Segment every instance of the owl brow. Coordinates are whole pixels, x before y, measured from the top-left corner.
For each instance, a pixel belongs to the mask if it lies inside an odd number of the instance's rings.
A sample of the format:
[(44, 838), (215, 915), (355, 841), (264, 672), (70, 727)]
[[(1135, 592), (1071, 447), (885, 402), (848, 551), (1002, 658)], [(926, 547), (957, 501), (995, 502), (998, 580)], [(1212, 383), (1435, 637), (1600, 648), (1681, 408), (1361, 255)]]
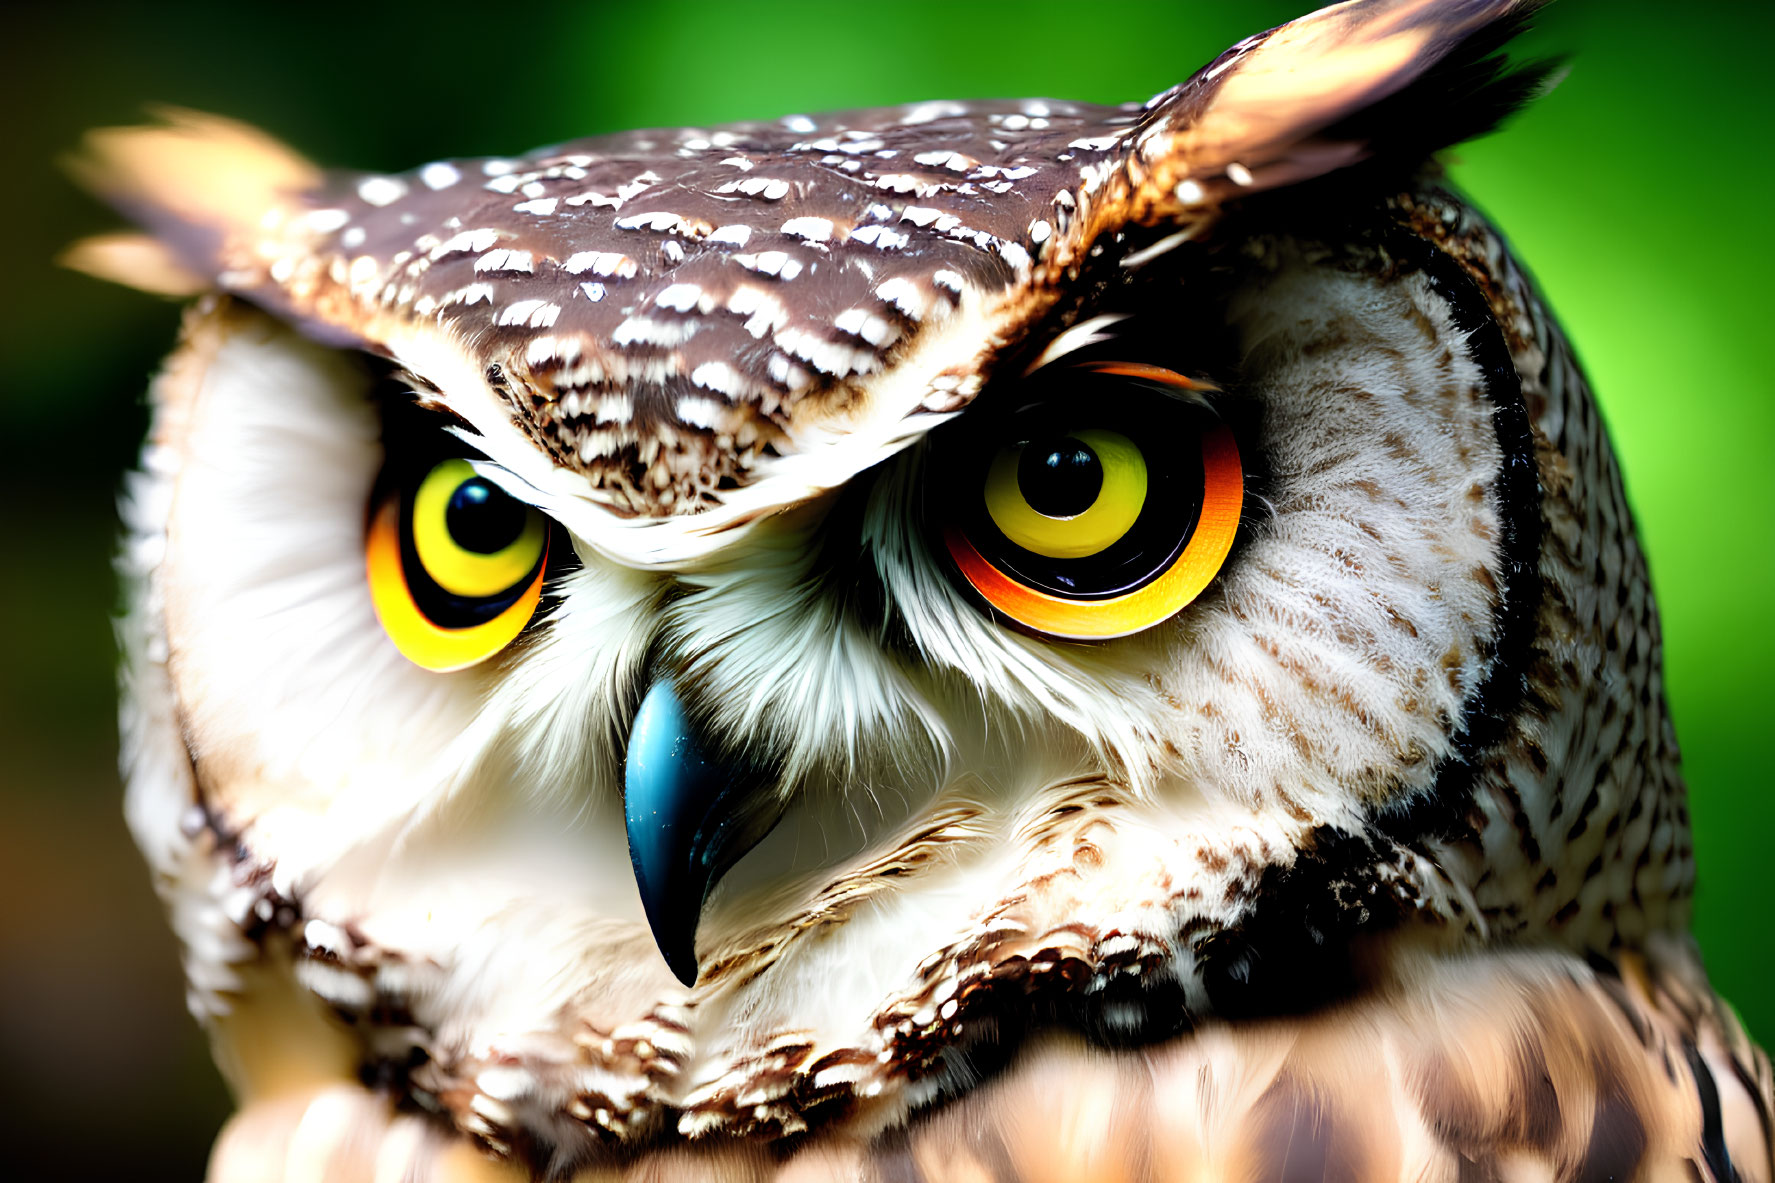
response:
[(487, 438), (452, 408), (436, 400), (435, 387), (406, 370), (390, 373), (386, 380), (390, 397), (383, 402), (383, 440), (391, 455), (412, 441), (447, 437), (461, 443), (471, 454), (464, 456), (478, 474), (514, 498), (547, 512), (548, 495), (520, 477), (513, 469), (487, 456)]
[(369, 396), (379, 412), (383, 444), (392, 452), (416, 440), (433, 439), (453, 433), (479, 451), (483, 450), (476, 442), (480, 437), (473, 427), (457, 410), (446, 403), (439, 388), (428, 380), (398, 365), (382, 367)]
[[(547, 503), (554, 499), (549, 494), (535, 487), (504, 465), (494, 460), (479, 456), (466, 458), (476, 474), (498, 487), (511, 497), (548, 513)], [(474, 441), (482, 437), (458, 428), (453, 427), (445, 429), (452, 435), (474, 446)]]
[(1129, 313), (1105, 313), (1087, 319), (1071, 326), (1057, 335), (1025, 369), (1023, 377), (1028, 377), (1066, 355), (1096, 344), (1114, 339), (1116, 334), (1110, 330), (1114, 325), (1131, 318)]

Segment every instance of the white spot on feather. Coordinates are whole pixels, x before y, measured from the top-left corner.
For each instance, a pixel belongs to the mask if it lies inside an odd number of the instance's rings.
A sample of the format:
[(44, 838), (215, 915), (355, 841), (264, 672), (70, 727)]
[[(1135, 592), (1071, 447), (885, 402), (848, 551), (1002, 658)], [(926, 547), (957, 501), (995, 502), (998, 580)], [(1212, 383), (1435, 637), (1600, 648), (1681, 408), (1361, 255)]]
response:
[(878, 298), (896, 308), (910, 319), (917, 321), (922, 318), (926, 303), (925, 298), (916, 284), (906, 277), (893, 277), (876, 286), (875, 293)]
[(883, 347), (899, 337), (899, 330), (883, 318), (865, 308), (854, 307), (845, 310), (834, 317), (833, 324), (839, 330), (861, 338), (878, 348)]
[(514, 250), (501, 248), (488, 251), (477, 259), (473, 267), (476, 272), (521, 272), (530, 273), (534, 271), (534, 263), (532, 253), (526, 250)]
[(913, 158), (916, 163), (933, 167), (942, 167), (951, 171), (964, 172), (978, 165), (979, 161), (962, 153), (951, 150), (936, 150), (915, 154)]
[(812, 216), (800, 216), (784, 222), (780, 228), (781, 233), (798, 237), (814, 242), (824, 242), (830, 240), (834, 231), (834, 224), (830, 219)]
[(688, 237), (698, 237), (698, 224), (687, 221), (679, 215), (665, 211), (654, 211), (617, 219), (614, 223), (615, 228), (623, 230), (650, 230), (658, 232), (678, 233)]
[(562, 265), (563, 270), (575, 275), (587, 272), (604, 277), (631, 278), (637, 273), (638, 265), (634, 260), (623, 254), (615, 252), (587, 251), (573, 254)]
[(967, 105), (952, 101), (933, 101), (915, 105), (907, 109), (899, 121), (903, 125), (919, 125), (940, 119), (965, 116), (968, 111)]
[(582, 343), (578, 337), (559, 338), (551, 336), (542, 336), (532, 339), (526, 349), (526, 362), (534, 367), (555, 361), (568, 365), (579, 358), (582, 350)]
[(773, 201), (779, 200), (788, 194), (790, 187), (788, 183), (780, 179), (760, 176), (749, 176), (744, 178), (726, 182), (713, 191), (717, 194), (727, 194), (738, 193)]
[(767, 251), (756, 254), (739, 254), (732, 256), (734, 261), (743, 267), (766, 275), (777, 276), (787, 281), (800, 274), (802, 267), (800, 261), (781, 251)]
[(871, 245), (882, 250), (896, 250), (905, 246), (910, 240), (910, 236), (889, 227), (874, 225), (867, 225), (852, 231), (848, 237), (850, 241)]
[(554, 324), (560, 312), (559, 306), (540, 299), (516, 301), (501, 312), (496, 323), (500, 325), (525, 325), (532, 328), (547, 328)]
[(350, 220), (350, 215), (346, 210), (330, 208), (314, 210), (308, 213), (304, 219), (309, 228), (319, 233), (331, 233), (346, 225)]
[(739, 397), (747, 391), (748, 383), (743, 374), (727, 363), (718, 361), (704, 363), (696, 367), (691, 374), (692, 384), (732, 397)]
[(692, 283), (676, 283), (665, 288), (655, 298), (655, 302), (658, 306), (687, 313), (697, 308), (700, 300), (704, 299), (702, 287)]
[(419, 172), (419, 177), (422, 183), (432, 190), (440, 190), (451, 187), (460, 181), (462, 174), (455, 165), (445, 162), (436, 162), (424, 166)]
[(686, 424), (710, 430), (716, 427), (723, 409), (722, 405), (714, 400), (699, 396), (686, 396), (680, 398), (675, 407), (676, 416)]
[(698, 332), (703, 322), (691, 320), (658, 321), (646, 316), (631, 316), (619, 324), (611, 335), (612, 342), (619, 346), (638, 344), (666, 346), (677, 346), (687, 341)]
[(730, 312), (749, 317), (743, 326), (753, 337), (761, 339), (786, 323), (788, 318), (787, 309), (777, 297), (762, 289), (748, 284), (737, 287), (729, 297), (727, 307)]
[(775, 340), (780, 348), (830, 376), (842, 378), (851, 373), (868, 373), (878, 367), (875, 351), (860, 349), (799, 329), (789, 328), (776, 333)]
[(767, 363), (767, 371), (772, 380), (792, 390), (799, 390), (812, 382), (812, 376), (805, 370), (791, 361), (786, 355), (780, 354), (773, 354)]
[(344, 930), (328, 922), (310, 919), (303, 926), (303, 941), (309, 947), (343, 960), (349, 957), (353, 950), (353, 944)]
[(405, 182), (393, 177), (379, 176), (364, 179), (357, 185), (357, 193), (360, 199), (373, 206), (384, 207), (406, 195), (409, 189)]
[(460, 232), (431, 251), (429, 258), (436, 261), (451, 254), (469, 252), (479, 253), (487, 250), (499, 240), (501, 232), (490, 228), (482, 228)]

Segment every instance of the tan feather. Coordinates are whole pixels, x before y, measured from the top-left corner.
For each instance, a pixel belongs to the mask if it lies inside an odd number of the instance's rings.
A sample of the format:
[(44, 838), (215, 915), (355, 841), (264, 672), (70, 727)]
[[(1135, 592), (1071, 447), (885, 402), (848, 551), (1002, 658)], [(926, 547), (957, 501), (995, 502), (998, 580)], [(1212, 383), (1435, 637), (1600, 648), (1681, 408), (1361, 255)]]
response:
[[(1337, 130), (1339, 124), (1420, 83), (1474, 37), (1532, 13), (1543, 0), (1352, 0), (1320, 10), (1240, 44), (1154, 105), (1154, 133), (1141, 136), (1132, 171), (1138, 184), (1132, 202), (1137, 218), (1174, 217), (1250, 193), (1298, 183), (1356, 163), (1386, 148), (1391, 127)], [(1447, 141), (1410, 145), (1421, 154)], [(1436, 119), (1443, 127), (1459, 126), (1458, 119)]]
[(88, 133), (80, 149), (63, 160), (64, 167), (84, 186), (140, 220), (164, 240), (187, 267), (213, 275), (214, 252), (228, 236), (256, 227), (264, 214), (289, 195), (314, 188), (321, 182), (320, 170), (275, 138), (243, 123), (218, 116), (172, 107), (157, 108), (162, 123), (140, 127), (96, 129)]
[[(1029, 1047), (1002, 1077), (898, 1131), (873, 1140), (815, 1140), (782, 1159), (761, 1156), (757, 1147), (713, 1140), (642, 1160), (583, 1169), (575, 1179), (832, 1181), (858, 1179), (1059, 1183), (1203, 1179), (1398, 1181), (1489, 1179), (1688, 1179), (1719, 1183), (1701, 1151), (1707, 1115), (1683, 1046), (1703, 1045), (1727, 1121), (1733, 1163), (1741, 1183), (1770, 1183), (1769, 1146), (1755, 1115), (1771, 1107), (1768, 1061), (1746, 1043), (1731, 1014), (1692, 987), (1695, 968), (1688, 948), (1668, 944), (1651, 960), (1628, 957), (1616, 968), (1597, 968), (1563, 954), (1521, 952), (1425, 961), (1371, 997), (1314, 1015), (1246, 1024), (1212, 1023), (1186, 1038), (1150, 1051), (1104, 1052), (1070, 1036), (1053, 1036)], [(399, 1179), (423, 1168), (453, 1180), (517, 1178), (511, 1167), (483, 1159), (362, 1089), (342, 1084), (252, 1105), (231, 1122), (217, 1149), (211, 1180)]]
[(165, 244), (148, 235), (124, 232), (89, 237), (68, 248), (57, 260), (61, 265), (99, 279), (132, 287), (145, 292), (175, 298), (186, 298), (200, 294), (210, 285), (207, 279), (182, 264)]

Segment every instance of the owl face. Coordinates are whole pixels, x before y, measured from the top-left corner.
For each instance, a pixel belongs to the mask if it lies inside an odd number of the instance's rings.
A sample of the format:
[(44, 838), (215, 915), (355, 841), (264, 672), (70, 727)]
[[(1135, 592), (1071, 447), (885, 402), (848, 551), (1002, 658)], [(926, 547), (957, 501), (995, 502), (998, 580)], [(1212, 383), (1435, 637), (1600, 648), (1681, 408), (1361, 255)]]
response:
[[(1529, 84), (1483, 63), (1512, 4), (1354, 5), (1251, 39), (1147, 104), (950, 103), (582, 141), (524, 158), (435, 163), (401, 176), (324, 176), (247, 131), (199, 117), (95, 141), (91, 177), (145, 217), (163, 245), (112, 244), (90, 266), (208, 288), (156, 388), (157, 424), (128, 507), (130, 815), (186, 943), (194, 1006), (211, 1020), (241, 1090), (268, 1087), (242, 1047), (275, 1031), (440, 1114), (496, 1150), (542, 1161), (660, 1135), (792, 1136), (834, 1122), (870, 1129), (970, 1087), (984, 1061), (1053, 1023), (1110, 1043), (1151, 1043), (1209, 1016), (1266, 1013), (1387, 976), (1387, 942), (1444, 948), (1552, 928), (1575, 945), (1660, 923), (1686, 884), (1685, 852), (1657, 840), (1656, 765), (1568, 810), (1545, 753), (1614, 755), (1666, 733), (1642, 686), (1587, 678), (1650, 612), (1629, 533), (1592, 564), (1572, 540), (1621, 512), (1611, 466), (1566, 350), (1493, 233), (1425, 166), (1424, 110), (1482, 122)], [(1602, 465), (1608, 476), (1583, 500), (1569, 474)]]

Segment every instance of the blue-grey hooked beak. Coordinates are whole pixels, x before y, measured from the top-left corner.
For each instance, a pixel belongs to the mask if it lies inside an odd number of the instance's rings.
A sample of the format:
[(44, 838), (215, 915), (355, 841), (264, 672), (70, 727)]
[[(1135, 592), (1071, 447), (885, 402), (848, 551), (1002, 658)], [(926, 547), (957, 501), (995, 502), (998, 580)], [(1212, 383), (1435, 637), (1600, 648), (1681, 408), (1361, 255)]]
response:
[(714, 749), (687, 712), (677, 688), (669, 678), (661, 677), (648, 688), (632, 724), (624, 770), (625, 825), (634, 875), (655, 942), (674, 975), (686, 986), (694, 985), (698, 971), (694, 943), (703, 903), (716, 881), (773, 828), (782, 815), (782, 803), (765, 770), (747, 758), (725, 756)]

